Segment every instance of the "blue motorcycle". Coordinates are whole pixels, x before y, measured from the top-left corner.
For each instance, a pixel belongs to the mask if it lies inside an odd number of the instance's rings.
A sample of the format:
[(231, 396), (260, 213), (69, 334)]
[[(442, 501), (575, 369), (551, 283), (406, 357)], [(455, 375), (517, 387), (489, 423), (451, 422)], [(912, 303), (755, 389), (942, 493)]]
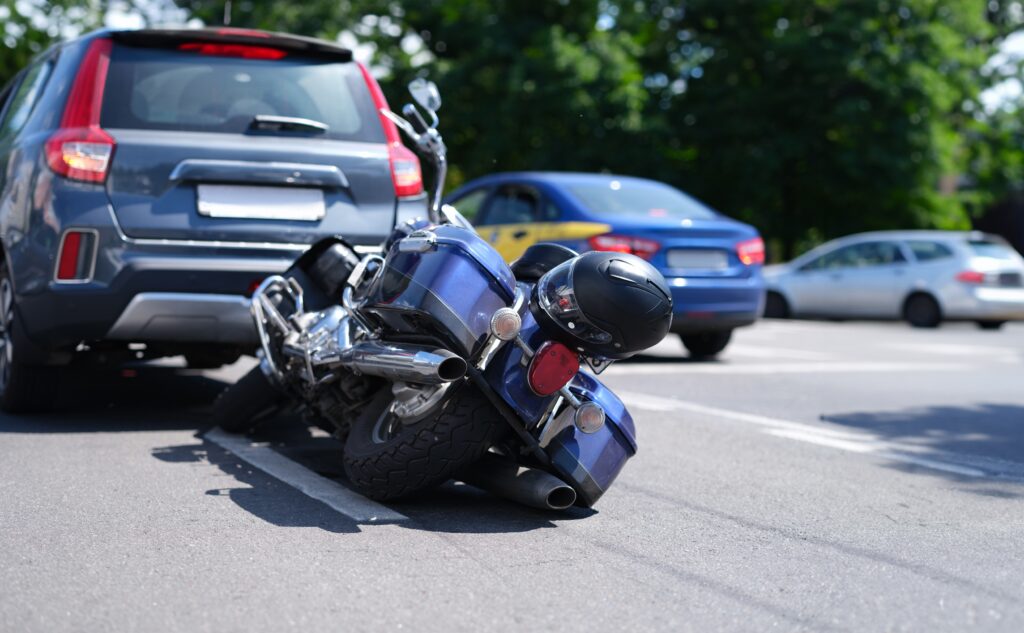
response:
[(405, 105), (402, 116), (383, 110), (410, 138), (419, 154), (432, 164), (437, 174), (428, 219), (400, 225), (384, 244), (383, 255), (359, 255), (341, 237), (320, 241), (303, 254), (285, 274), (266, 278), (253, 295), (251, 309), (261, 344), (259, 365), (221, 395), (215, 405), (215, 417), (226, 431), (244, 432), (284, 406), (294, 406), (344, 442), (344, 468), (352, 485), (368, 497), (383, 500), (398, 498), (455, 478), (534, 507), (563, 509), (575, 504), (590, 507), (602, 496), (637, 449), (634, 422), (622, 402), (595, 377), (612, 363), (657, 343), (667, 334), (672, 316), (671, 293), (658, 271), (637, 256), (612, 252), (577, 253), (559, 245), (538, 243), (510, 267), (453, 207), (440, 205), (446, 172), (446, 149), (437, 128), (440, 98), (435, 85), (417, 79), (409, 89), (431, 119), (429, 126), (415, 106)]

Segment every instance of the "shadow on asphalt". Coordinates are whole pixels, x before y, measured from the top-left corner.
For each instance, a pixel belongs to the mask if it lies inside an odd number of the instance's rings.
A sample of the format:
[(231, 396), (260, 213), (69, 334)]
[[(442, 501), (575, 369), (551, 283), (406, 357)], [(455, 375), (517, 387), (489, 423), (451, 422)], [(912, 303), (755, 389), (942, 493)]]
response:
[[(940, 406), (881, 412), (861, 412), (821, 415), (823, 421), (869, 432), (884, 440), (913, 446), (932, 451), (936, 459), (941, 461), (944, 454), (1000, 460), (1021, 465), (1019, 471), (1024, 471), (1024, 405), (983, 403), (967, 407)], [(1020, 496), (1003, 490), (978, 488), (970, 491), (994, 497)], [(978, 481), (973, 478), (950, 474), (943, 475), (958, 481)], [(1018, 476), (1002, 480), (1006, 482), (1022, 483)], [(913, 470), (905, 466), (893, 464), (894, 469)], [(944, 474), (939, 471), (928, 470), (932, 474)], [(921, 456), (929, 457), (927, 451)]]
[(107, 368), (76, 368), (66, 373), (59, 392), (55, 392), (52, 411), (27, 415), (0, 415), (0, 432), (41, 433), (123, 432), (129, 431), (198, 429), (209, 424), (207, 410), (210, 404), (228, 384), (204, 375), (201, 371), (161, 366), (141, 366), (127, 369)]
[[(155, 458), (165, 462), (182, 464), (207, 462), (249, 487), (228, 487), (206, 491), (206, 495), (227, 497), (241, 508), (262, 520), (279, 527), (315, 527), (335, 533), (358, 533), (360, 524), (340, 514), (326, 505), (296, 492), (287, 485), (253, 468), (217, 445), (205, 442), (156, 448), (152, 453)], [(514, 533), (557, 527), (555, 522), (585, 518), (597, 513), (593, 509), (575, 508), (561, 512), (547, 512), (526, 507), (498, 498), (465, 484), (450, 482), (387, 506), (411, 519), (397, 524), (405, 528), (443, 533)], [(341, 464), (341, 446), (335, 439), (307, 434), (305, 438), (297, 437), (294, 430), (282, 432), (279, 426), (276, 432), (262, 434), (258, 439), (272, 445), (274, 449), (323, 476), (347, 487)], [(269, 440), (270, 436), (284, 437), (289, 436), (288, 444)]]
[(909, 409), (900, 411), (829, 414), (820, 417), (823, 421), (868, 431), (884, 439), (961, 454), (968, 454), (1019, 462), (1024, 460), (1024, 406), (1013, 404), (995, 404), (987, 403), (968, 407), (942, 406)]

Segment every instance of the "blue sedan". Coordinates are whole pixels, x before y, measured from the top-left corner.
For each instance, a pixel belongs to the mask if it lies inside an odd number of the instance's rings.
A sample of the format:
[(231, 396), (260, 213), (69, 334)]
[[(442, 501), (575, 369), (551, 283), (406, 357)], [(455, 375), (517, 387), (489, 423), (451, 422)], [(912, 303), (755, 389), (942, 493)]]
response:
[(720, 214), (667, 184), (640, 178), (598, 174), (551, 172), (499, 173), (470, 181), (447, 198), (509, 262), (517, 258), (535, 242), (557, 242), (579, 251), (596, 250), (628, 252), (648, 260), (662, 272), (672, 290), (675, 309), (672, 327), (693, 357), (713, 357), (727, 346), (734, 328), (753, 323), (762, 311), (766, 288), (760, 271), (764, 260), (764, 244), (756, 229)]

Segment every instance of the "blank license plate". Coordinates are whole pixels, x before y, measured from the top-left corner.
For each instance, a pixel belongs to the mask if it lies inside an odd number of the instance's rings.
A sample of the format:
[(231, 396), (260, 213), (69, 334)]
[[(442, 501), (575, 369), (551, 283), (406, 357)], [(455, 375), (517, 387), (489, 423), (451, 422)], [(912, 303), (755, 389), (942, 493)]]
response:
[(216, 218), (233, 218), (296, 221), (318, 221), (324, 217), (326, 207), (322, 190), (310, 188), (242, 186), (224, 185), (197, 185), (197, 210), (200, 215)]
[(728, 257), (725, 251), (705, 249), (674, 249), (668, 251), (667, 260), (669, 268), (686, 269), (694, 269), (713, 270), (728, 268)]

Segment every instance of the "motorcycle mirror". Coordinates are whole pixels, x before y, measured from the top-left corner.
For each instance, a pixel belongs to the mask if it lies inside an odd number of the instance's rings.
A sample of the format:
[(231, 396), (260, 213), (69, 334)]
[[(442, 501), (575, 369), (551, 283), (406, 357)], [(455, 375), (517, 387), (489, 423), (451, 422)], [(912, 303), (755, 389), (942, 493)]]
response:
[(441, 106), (441, 97), (438, 89), (435, 83), (421, 78), (418, 78), (409, 83), (408, 89), (415, 101), (421, 106), (432, 113), (436, 113)]

